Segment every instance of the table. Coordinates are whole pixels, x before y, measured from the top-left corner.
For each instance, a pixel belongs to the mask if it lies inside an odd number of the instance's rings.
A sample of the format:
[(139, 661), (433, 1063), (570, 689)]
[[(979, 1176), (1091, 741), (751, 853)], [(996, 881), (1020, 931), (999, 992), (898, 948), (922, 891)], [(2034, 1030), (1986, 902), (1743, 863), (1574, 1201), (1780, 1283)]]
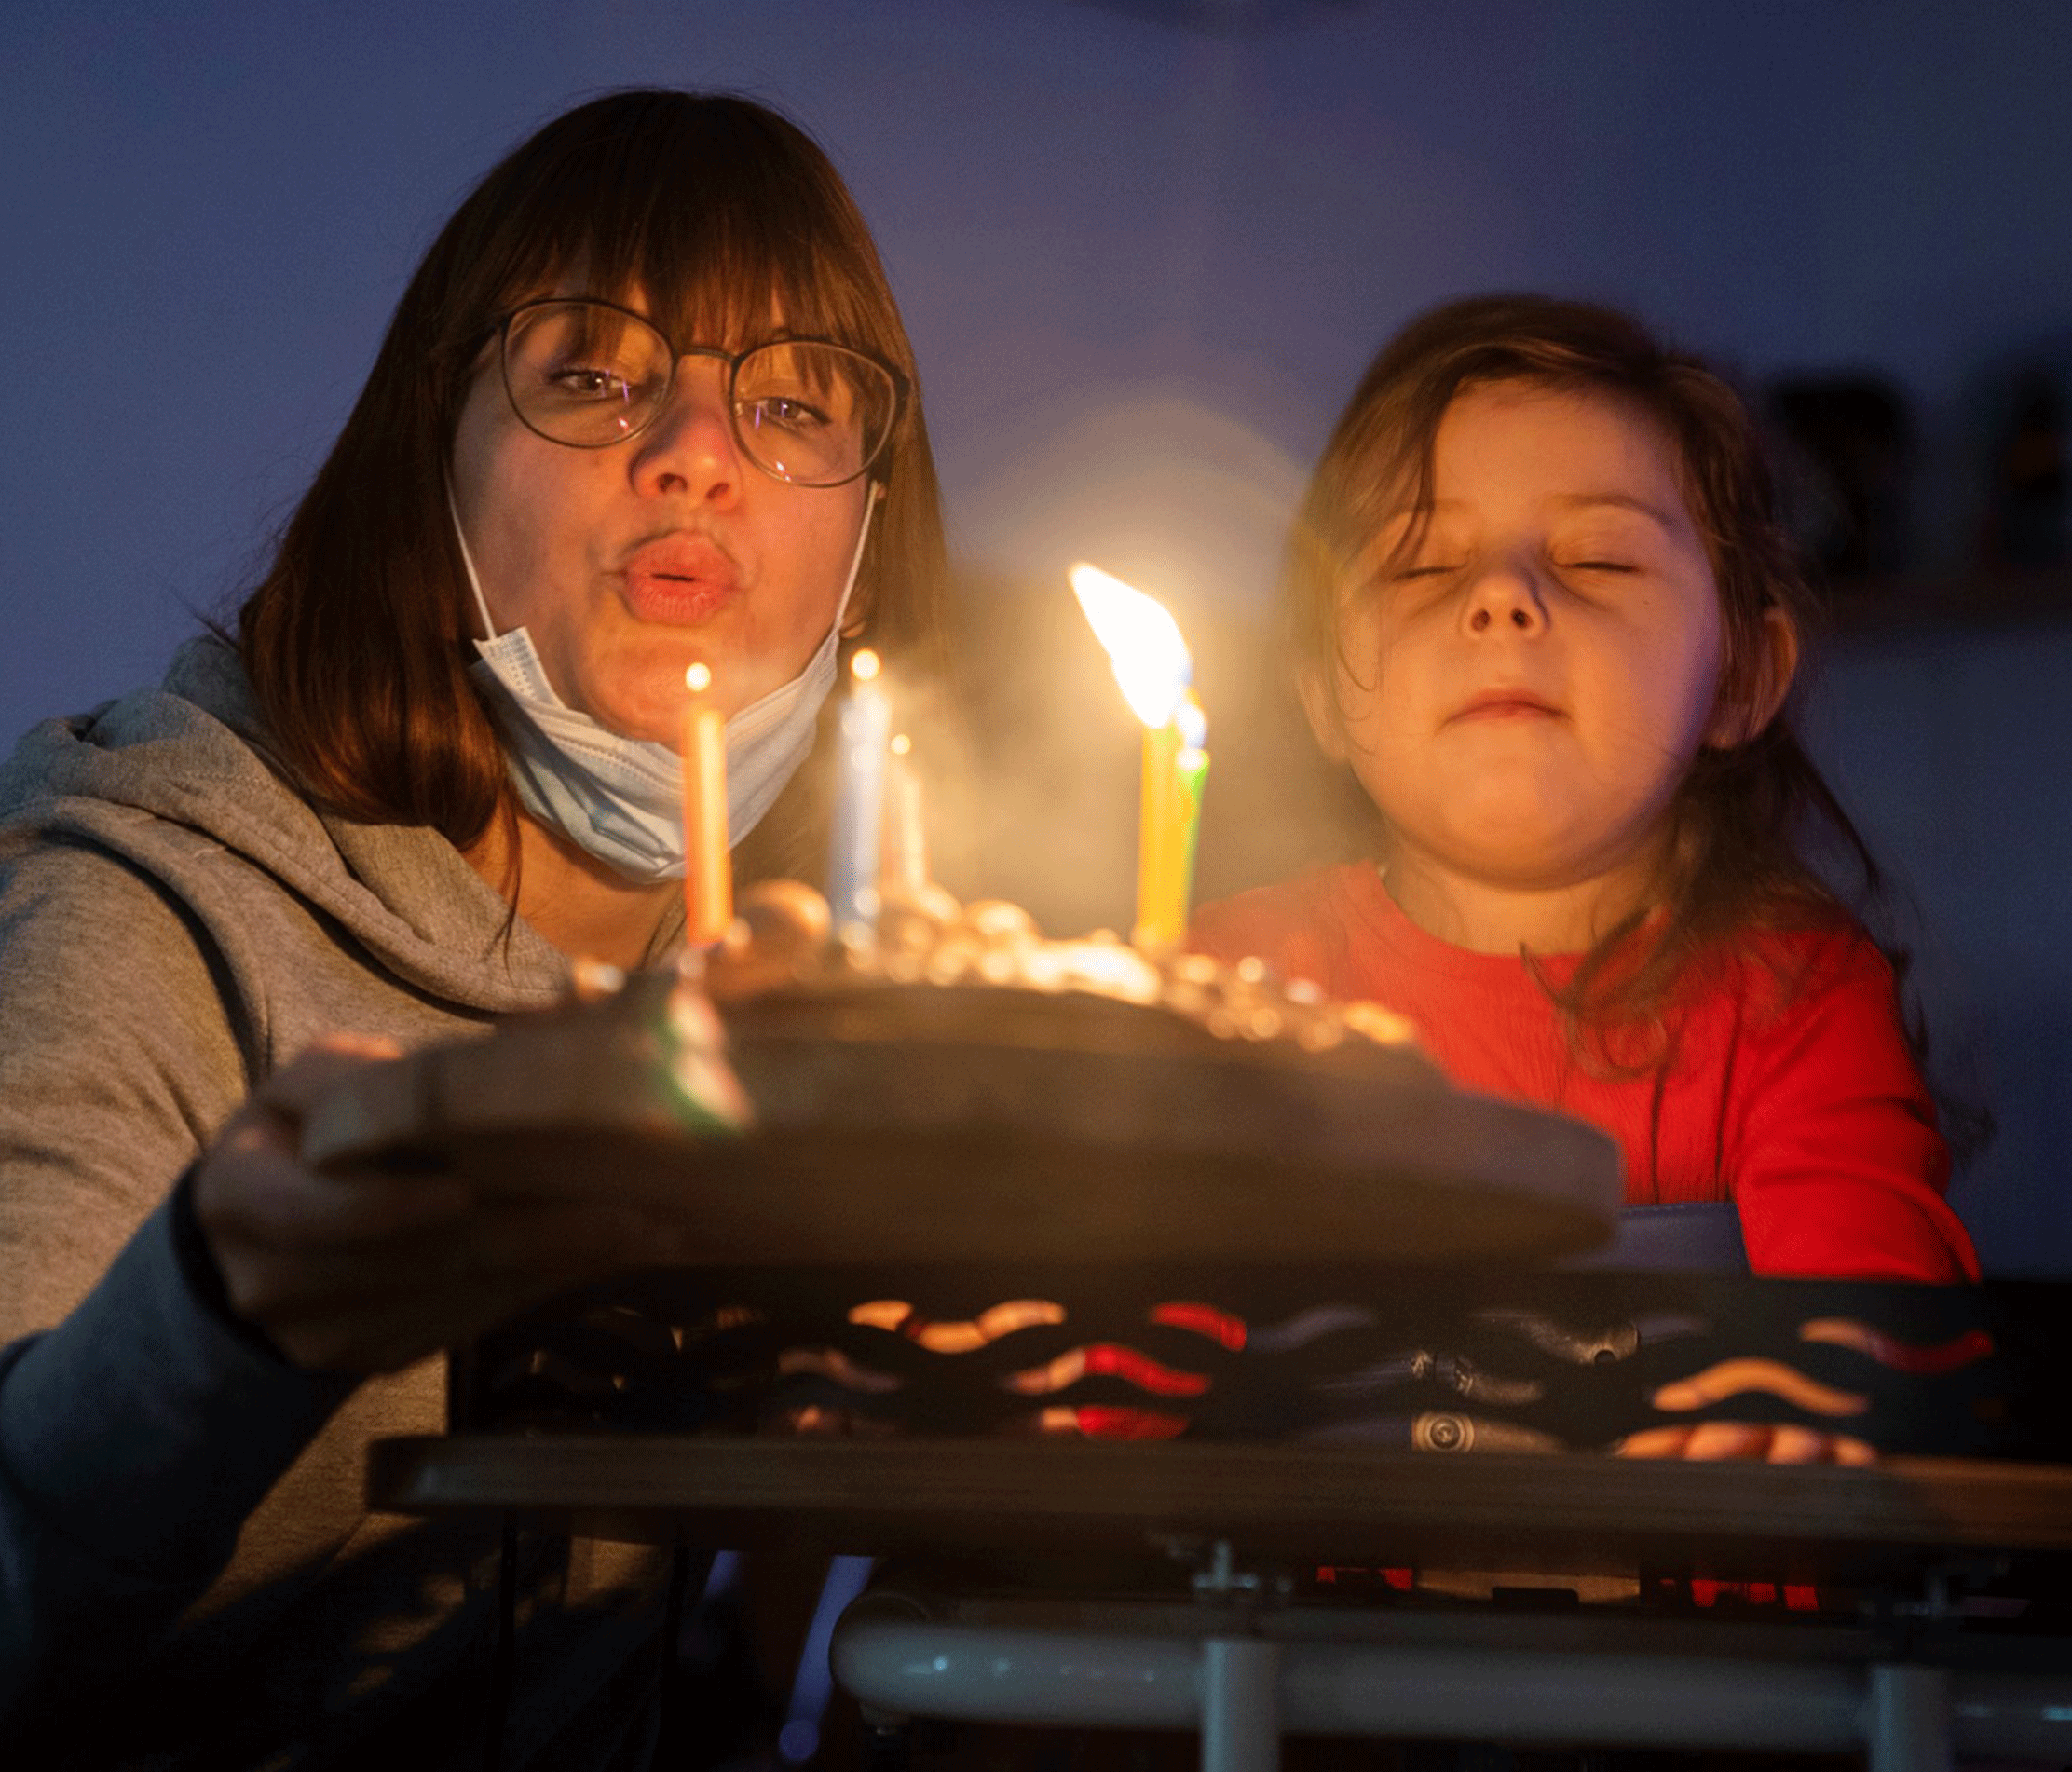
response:
[[(630, 1541), (739, 1546), (778, 1541), (874, 1555), (1010, 1553), (1024, 1563), (1106, 1558), (1123, 1591), (868, 1594), (837, 1635), (837, 1674), (877, 1712), (1153, 1726), (1199, 1722), (1208, 1772), (1260, 1772), (1274, 1765), (1280, 1730), (1867, 1750), (1874, 1772), (1927, 1772), (1956, 1752), (2072, 1756), (2072, 1636), (2007, 1633), (1972, 1611), (1979, 1588), (2048, 1595), (2072, 1572), (2072, 1467), (1909, 1458), (1865, 1469), (1654, 1464), (1584, 1454), (1459, 1456), (1293, 1445), (461, 1435), (377, 1443), (369, 1476), (373, 1506), (424, 1514), (470, 1514)], [(1664, 1620), (1609, 1612), (1322, 1607), (1294, 1602), (1278, 1577), (1315, 1563), (1435, 1565), (1554, 1574), (1616, 1570), (1843, 1586), (1876, 1597), (1864, 1622)], [(1191, 1561), (1195, 1579), (1131, 1593), (1128, 1580), (1179, 1564)]]

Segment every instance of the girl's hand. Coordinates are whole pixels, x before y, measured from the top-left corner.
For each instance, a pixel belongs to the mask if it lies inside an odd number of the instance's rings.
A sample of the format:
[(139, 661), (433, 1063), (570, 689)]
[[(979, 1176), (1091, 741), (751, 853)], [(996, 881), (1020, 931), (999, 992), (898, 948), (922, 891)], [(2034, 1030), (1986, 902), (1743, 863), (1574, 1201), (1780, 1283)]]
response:
[(679, 1261), (688, 1256), (685, 1227), (625, 1207), (580, 1202), (510, 1203), (449, 1176), (315, 1171), (299, 1161), (300, 1124), (309, 1106), (356, 1067), (400, 1056), (388, 1041), (333, 1038), (320, 1043), (265, 1082), (232, 1118), (198, 1165), (193, 1182), (196, 1220), (223, 1276), (230, 1307), (298, 1367), (366, 1372), (393, 1370), (464, 1340), (560, 1289), (618, 1270)]
[(1695, 1460), (1758, 1460), (1771, 1463), (1863, 1465), (1876, 1462), (1876, 1450), (1861, 1439), (1798, 1425), (1711, 1422), (1645, 1429), (1624, 1439), (1612, 1449), (1616, 1456), (1637, 1458), (1670, 1458)]
[[(1624, 1439), (1614, 1450), (1617, 1456), (1709, 1460), (1750, 1459), (1780, 1464), (1835, 1464), (1860, 1465), (1876, 1462), (1876, 1450), (1861, 1438), (1803, 1425), (1710, 1421), (1645, 1429)], [(1868, 1398), (1823, 1384), (1778, 1361), (1755, 1356), (1724, 1360), (1694, 1375), (1661, 1386), (1650, 1400), (1656, 1409), (1668, 1411), (1694, 1411), (1754, 1392), (1776, 1396), (1808, 1412), (1839, 1417), (1863, 1414), (1869, 1407)]]

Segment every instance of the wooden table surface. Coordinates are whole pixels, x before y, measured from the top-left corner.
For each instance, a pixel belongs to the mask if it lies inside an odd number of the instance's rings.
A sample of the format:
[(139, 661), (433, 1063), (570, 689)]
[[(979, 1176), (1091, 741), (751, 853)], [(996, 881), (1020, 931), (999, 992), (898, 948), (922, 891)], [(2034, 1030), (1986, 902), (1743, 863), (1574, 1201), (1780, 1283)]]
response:
[(1977, 1569), (1999, 1559), (2054, 1574), (2072, 1569), (2072, 1466), (1910, 1458), (1866, 1468), (1630, 1461), (1592, 1454), (1435, 1453), (1281, 1445), (1019, 1440), (862, 1440), (546, 1435), (428, 1438), (378, 1441), (369, 1469), (369, 1500), (379, 1508), (424, 1514), (495, 1515), (601, 1537), (741, 1547), (777, 1541), (867, 1555), (925, 1550), (1155, 1555), (1170, 1545), (1225, 1538), (1254, 1558), (1384, 1566), (1411, 1563), (1571, 1572), (1653, 1570), (1721, 1578), (1839, 1583), (1913, 1574), (1957, 1561)]

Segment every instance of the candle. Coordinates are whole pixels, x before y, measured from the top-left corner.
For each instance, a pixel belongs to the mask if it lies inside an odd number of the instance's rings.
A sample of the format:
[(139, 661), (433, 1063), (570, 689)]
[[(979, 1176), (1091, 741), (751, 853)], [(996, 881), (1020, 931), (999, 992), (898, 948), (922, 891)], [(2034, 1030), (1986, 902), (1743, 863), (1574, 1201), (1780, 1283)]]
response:
[(1184, 934), (1196, 854), (1200, 814), (1208, 765), (1206, 715), (1191, 689), (1184, 693), (1175, 717), (1179, 742), (1174, 761), (1173, 788), (1177, 802), (1176, 820), (1179, 833), (1175, 862), (1179, 877), (1173, 889), (1179, 931)]
[[(1170, 719), (1160, 724), (1144, 726), (1141, 747), (1137, 913), (1132, 934), (1133, 944), (1147, 951), (1173, 944), (1179, 937), (1172, 910), (1179, 839), (1176, 769), (1181, 738), (1176, 722)], [(1184, 906), (1179, 920), (1184, 923)]]
[(876, 651), (862, 647), (852, 658), (852, 689), (839, 713), (838, 728), (838, 777), (829, 874), (829, 905), (836, 934), (874, 930), (879, 907), (879, 872), (887, 757), (891, 728), (891, 706), (878, 680), (880, 667)]
[(686, 844), (685, 899), (687, 946), (703, 947), (722, 940), (732, 920), (729, 829), (727, 791), (724, 718), (709, 698), (712, 677), (709, 665), (698, 661), (686, 670), (688, 696), (682, 718), (681, 759)]
[(902, 732), (891, 740), (887, 771), (880, 884), (883, 894), (912, 900), (921, 897), (930, 884), (930, 866), (920, 782), (912, 761), (910, 738)]
[(1118, 685), (1145, 729), (1141, 755), (1137, 915), (1132, 940), (1140, 950), (1156, 951), (1177, 946), (1185, 934), (1201, 795), (1206, 773), (1206, 720), (1190, 688), (1192, 660), (1177, 623), (1158, 601), (1090, 565), (1073, 566), (1070, 579), (1091, 625), (1108, 653)]

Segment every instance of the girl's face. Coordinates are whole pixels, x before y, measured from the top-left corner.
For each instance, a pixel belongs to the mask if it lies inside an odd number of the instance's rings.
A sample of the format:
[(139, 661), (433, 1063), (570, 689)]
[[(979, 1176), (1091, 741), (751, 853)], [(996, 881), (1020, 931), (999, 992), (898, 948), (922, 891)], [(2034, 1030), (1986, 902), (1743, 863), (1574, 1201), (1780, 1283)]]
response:
[(1396, 511), (1352, 577), (1339, 607), (1336, 681), (1310, 680), (1304, 693), (1324, 748), (1349, 763), (1391, 828), (1397, 862), (1430, 879), (1513, 893), (1572, 892), (1597, 882), (1643, 890), (1659, 858), (1667, 808), (1697, 751), (1713, 733), (1723, 631), (1713, 572), (1678, 481), (1676, 444), (1648, 414), (1612, 396), (1514, 381), (1469, 388), (1452, 402), (1436, 435), (1429, 524), (1406, 552), (1415, 512)]

